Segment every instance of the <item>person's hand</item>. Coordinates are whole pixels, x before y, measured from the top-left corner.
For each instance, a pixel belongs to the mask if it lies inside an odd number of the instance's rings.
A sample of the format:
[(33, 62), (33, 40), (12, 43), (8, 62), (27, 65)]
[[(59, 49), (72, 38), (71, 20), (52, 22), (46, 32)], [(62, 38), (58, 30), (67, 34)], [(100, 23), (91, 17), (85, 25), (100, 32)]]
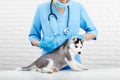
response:
[(54, 38), (42, 38), (40, 42), (38, 43), (38, 47), (43, 49), (47, 51), (51, 51), (54, 50), (55, 46), (56, 46), (53, 41), (54, 41)]

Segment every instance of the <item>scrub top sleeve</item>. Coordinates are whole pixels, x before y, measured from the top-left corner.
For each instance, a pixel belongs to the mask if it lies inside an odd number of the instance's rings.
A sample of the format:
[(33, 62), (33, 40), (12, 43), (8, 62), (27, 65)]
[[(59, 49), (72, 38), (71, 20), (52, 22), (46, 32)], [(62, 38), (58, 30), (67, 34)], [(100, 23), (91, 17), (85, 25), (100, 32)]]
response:
[[(38, 6), (33, 20), (33, 21), (29, 35), (29, 39), (31, 43), (32, 41), (33, 40), (40, 40), (41, 38), (41, 29), (40, 16), (39, 8)], [(32, 42), (31, 44), (33, 45)]]
[[(80, 19), (80, 26), (84, 31), (85, 29), (86, 33), (91, 33), (97, 37), (98, 33), (92, 21), (88, 15), (84, 7), (82, 6), (81, 6)], [(96, 40), (96, 38), (93, 39)]]

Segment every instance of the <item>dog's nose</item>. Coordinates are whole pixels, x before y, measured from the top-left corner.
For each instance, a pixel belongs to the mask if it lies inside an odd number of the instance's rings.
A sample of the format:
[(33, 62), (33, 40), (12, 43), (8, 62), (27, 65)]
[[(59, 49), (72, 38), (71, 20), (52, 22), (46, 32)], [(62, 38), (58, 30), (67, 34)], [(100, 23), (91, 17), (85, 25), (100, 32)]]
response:
[(81, 54), (81, 52), (78, 52), (78, 54)]

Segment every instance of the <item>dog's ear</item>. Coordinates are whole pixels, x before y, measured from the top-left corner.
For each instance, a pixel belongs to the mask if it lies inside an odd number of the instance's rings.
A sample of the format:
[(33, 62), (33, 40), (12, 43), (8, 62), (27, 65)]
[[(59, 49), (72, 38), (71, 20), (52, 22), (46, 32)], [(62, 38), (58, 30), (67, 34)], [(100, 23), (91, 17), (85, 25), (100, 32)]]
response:
[(78, 41), (82, 41), (78, 38), (76, 38), (75, 43), (76, 44), (80, 42)]
[(72, 38), (72, 41), (75, 42), (77, 41), (77, 36), (76, 36)]

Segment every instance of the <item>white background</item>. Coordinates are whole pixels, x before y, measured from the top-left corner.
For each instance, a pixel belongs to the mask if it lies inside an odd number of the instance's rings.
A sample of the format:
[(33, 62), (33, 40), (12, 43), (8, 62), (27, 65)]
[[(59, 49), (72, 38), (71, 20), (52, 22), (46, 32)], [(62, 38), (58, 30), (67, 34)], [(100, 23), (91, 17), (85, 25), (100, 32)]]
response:
[[(31, 46), (31, 45), (28, 39), (28, 35), (32, 22), (36, 8), (38, 4), (48, 0), (0, 0), (0, 68), (1, 70), (6, 69), (13, 69), (17, 67), (18, 66), (25, 66), (29, 64), (38, 58), (40, 55), (41, 50), (39, 48)], [(89, 15), (96, 26), (97, 29), (99, 34), (96, 42), (91, 40), (92, 41), (85, 42), (83, 52), (81, 56), (82, 60), (82, 63), (88, 67), (92, 68), (97, 67), (95, 68), (110, 67), (119, 67), (120, 65), (120, 4), (119, 6), (120, 1), (118, 0), (76, 0), (79, 2), (83, 4)]]

